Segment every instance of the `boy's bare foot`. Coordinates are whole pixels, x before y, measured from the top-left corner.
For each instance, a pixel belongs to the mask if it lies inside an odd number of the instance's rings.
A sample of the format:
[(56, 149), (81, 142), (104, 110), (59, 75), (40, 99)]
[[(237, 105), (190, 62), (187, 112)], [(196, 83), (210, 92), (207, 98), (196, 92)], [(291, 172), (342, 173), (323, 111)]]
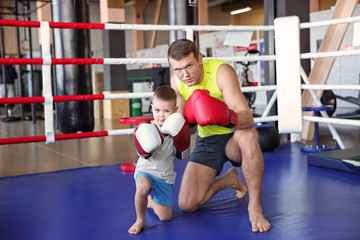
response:
[(130, 227), (128, 231), (131, 234), (135, 234), (133, 235), (139, 234), (142, 230), (144, 226), (145, 222), (146, 221), (140, 220), (136, 220), (136, 222), (131, 226), (133, 227)]
[(225, 176), (232, 179), (233, 183), (232, 189), (233, 187), (236, 191), (236, 197), (238, 198), (242, 198), (246, 195), (247, 191), (247, 187), (241, 182), (237, 171), (235, 168), (231, 168), (226, 172), (224, 176)]
[(251, 210), (249, 208), (249, 219), (251, 223), (253, 232), (265, 232), (269, 230), (270, 230), (271, 226), (267, 219), (265, 219), (261, 211)]

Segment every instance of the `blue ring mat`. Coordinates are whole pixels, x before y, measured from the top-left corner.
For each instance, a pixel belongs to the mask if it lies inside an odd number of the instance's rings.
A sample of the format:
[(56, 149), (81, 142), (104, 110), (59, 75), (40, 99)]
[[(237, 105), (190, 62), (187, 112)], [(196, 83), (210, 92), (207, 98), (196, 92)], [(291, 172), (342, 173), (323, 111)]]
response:
[[(236, 200), (234, 190), (227, 189), (220, 192), (199, 210), (193, 213), (183, 213), (177, 206), (177, 196), (186, 161), (176, 161), (177, 181), (174, 187), (174, 201), (173, 219), (168, 222), (160, 222), (152, 211), (148, 209), (146, 222), (144, 231), (136, 236), (128, 234), (127, 230), (135, 220), (134, 198), (135, 188), (132, 172), (121, 172), (119, 165), (92, 167), (45, 173), (0, 178), (0, 239), (73, 240), (152, 239), (188, 239), (256, 239), (289, 239), (293, 240), (330, 239), (360, 239), (360, 175), (311, 166), (307, 165), (307, 154), (300, 151), (301, 144), (281, 144), (275, 151), (263, 153), (265, 168), (262, 196), (263, 213), (272, 225), (271, 231), (263, 233), (252, 233), (247, 212), (248, 197)], [(226, 165), (225, 172), (231, 165)]]

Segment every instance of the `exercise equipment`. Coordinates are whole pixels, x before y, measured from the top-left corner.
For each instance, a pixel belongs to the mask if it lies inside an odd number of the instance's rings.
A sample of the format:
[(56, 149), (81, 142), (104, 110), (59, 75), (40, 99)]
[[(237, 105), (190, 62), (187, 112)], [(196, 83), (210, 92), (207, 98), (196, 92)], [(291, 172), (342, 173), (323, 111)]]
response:
[(127, 162), (122, 164), (121, 163), (120, 167), (122, 171), (134, 172), (136, 169), (136, 162)]
[[(241, 75), (240, 84), (241, 87), (256, 86), (257, 86), (254, 82), (250, 81), (248, 71), (249, 71), (249, 67), (250, 65), (254, 65), (258, 62), (256, 61), (237, 61), (236, 63), (240, 64), (243, 66), (243, 70)], [(254, 103), (256, 99), (256, 92), (244, 92), (243, 95), (244, 95), (249, 107), (251, 108)], [(245, 56), (259, 56), (261, 55), (259, 51), (256, 49), (254, 50), (250, 50), (245, 53)]]
[(258, 138), (260, 147), (262, 152), (266, 152), (275, 150), (279, 145), (280, 143), (280, 136), (278, 130), (273, 126), (267, 123), (263, 123), (265, 124), (256, 125), (253, 127), (257, 130), (258, 134)]
[(322, 105), (330, 106), (333, 108), (331, 109), (326, 111), (329, 117), (333, 116), (333, 115), (336, 110), (337, 106), (337, 102), (336, 97), (333, 91), (331, 90), (325, 90), (324, 89), (323, 94), (320, 100), (321, 100)]
[(359, 92), (357, 97), (348, 96), (344, 97), (337, 95), (334, 94), (334, 97), (341, 100), (357, 105), (359, 108), (355, 110), (352, 112), (340, 114), (336, 114), (336, 117), (344, 118), (349, 119), (360, 119), (360, 92)]
[(350, 149), (335, 150), (323, 152), (316, 153), (312, 153), (308, 154), (307, 159), (309, 164), (314, 166), (327, 168), (356, 174), (360, 174), (360, 148), (348, 148)]
[[(317, 152), (328, 151), (333, 150), (337, 148), (337, 146), (320, 145), (319, 140), (319, 127), (318, 122), (315, 122), (314, 125), (314, 138), (315, 144), (308, 144), (300, 149), (302, 150), (300, 151), (307, 152)], [(303, 111), (314, 112), (314, 116), (320, 116), (319, 112), (322, 111), (330, 112), (333, 110), (333, 106), (327, 105), (328, 106), (312, 107), (302, 107), (302, 109)]]
[[(59, 126), (62, 133), (71, 133), (93, 131), (95, 126), (93, 101), (81, 101), (79, 102), (64, 102), (58, 103), (58, 112)], [(88, 94), (92, 94), (91, 69), (90, 65), (60, 65), (55, 67), (56, 75), (56, 83), (57, 83), (55, 95), (61, 96), (65, 95)], [(54, 42), (55, 42), (54, 54), (56, 58), (88, 58), (91, 56), (90, 37), (90, 32), (83, 29), (61, 31), (57, 29), (53, 31)], [(52, 7), (52, 13), (53, 21), (58, 22), (89, 22), (89, 12), (84, 10), (87, 6), (87, 1), (83, 0), (76, 1), (75, 5), (73, 1), (66, 0), (53, 2)]]
[(153, 117), (151, 116), (137, 116), (135, 117), (120, 118), (119, 120), (119, 123), (122, 124), (137, 124), (143, 121), (152, 121), (153, 119)]

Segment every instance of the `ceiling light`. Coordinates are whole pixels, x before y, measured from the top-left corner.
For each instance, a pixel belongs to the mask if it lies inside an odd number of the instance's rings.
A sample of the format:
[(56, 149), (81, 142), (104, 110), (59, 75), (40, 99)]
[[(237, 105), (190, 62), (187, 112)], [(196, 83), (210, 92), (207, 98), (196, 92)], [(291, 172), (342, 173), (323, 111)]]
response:
[(240, 9), (232, 11), (231, 10), (231, 15), (234, 15), (250, 11), (253, 9), (251, 7), (247, 7), (245, 8)]

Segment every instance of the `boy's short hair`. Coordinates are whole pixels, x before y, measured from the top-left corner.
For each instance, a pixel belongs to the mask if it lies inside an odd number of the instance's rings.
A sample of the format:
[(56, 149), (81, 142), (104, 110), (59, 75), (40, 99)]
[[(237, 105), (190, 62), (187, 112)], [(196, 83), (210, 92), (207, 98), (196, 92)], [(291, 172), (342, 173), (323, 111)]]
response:
[(192, 53), (193, 53), (195, 58), (198, 59), (199, 52), (197, 47), (193, 41), (186, 39), (180, 39), (175, 41), (169, 46), (168, 51), (168, 60), (171, 58), (177, 61), (181, 60), (182, 59)]
[(175, 90), (169, 86), (167, 85), (161, 85), (163, 86), (159, 86), (155, 91), (153, 95), (153, 99), (155, 98), (160, 100), (167, 101), (173, 101), (175, 104), (176, 105), (177, 100), (177, 96)]

